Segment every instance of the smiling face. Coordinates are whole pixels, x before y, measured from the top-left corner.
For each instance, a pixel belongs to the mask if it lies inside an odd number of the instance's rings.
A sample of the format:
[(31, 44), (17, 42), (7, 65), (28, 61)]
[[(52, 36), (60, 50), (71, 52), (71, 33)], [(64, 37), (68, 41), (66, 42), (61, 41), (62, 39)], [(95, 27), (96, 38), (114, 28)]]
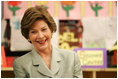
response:
[(32, 27), (29, 31), (29, 38), (31, 42), (34, 46), (34, 48), (38, 51), (42, 51), (46, 50), (46, 49), (51, 47), (51, 39), (52, 35), (51, 31), (48, 26), (48, 25), (45, 21), (41, 20), (39, 20), (35, 22)]

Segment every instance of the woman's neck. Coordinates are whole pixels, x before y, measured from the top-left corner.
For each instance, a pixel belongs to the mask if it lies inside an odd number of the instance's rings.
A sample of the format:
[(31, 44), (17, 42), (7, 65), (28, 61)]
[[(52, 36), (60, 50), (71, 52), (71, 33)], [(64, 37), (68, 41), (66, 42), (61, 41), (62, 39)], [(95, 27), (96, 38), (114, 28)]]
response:
[(51, 54), (52, 50), (52, 47), (50, 46), (51, 47), (44, 49), (46, 50), (41, 51), (39, 50), (37, 51), (42, 58), (44, 62), (50, 70), (51, 57), (52, 53)]
[(43, 59), (43, 57), (47, 57), (51, 56), (52, 49), (51, 45), (50, 47), (45, 49), (46, 50), (40, 51), (42, 50), (37, 50), (37, 51)]

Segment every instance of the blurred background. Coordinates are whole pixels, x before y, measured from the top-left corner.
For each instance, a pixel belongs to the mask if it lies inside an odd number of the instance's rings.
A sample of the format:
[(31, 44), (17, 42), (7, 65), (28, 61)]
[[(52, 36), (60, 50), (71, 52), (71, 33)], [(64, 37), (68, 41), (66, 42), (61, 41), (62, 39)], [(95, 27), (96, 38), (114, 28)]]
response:
[(57, 27), (57, 32), (53, 34), (52, 43), (55, 47), (59, 47), (60, 48), (77, 52), (80, 59), (82, 65), (83, 75), (84, 78), (117, 78), (117, 1), (1, 1), (1, 30), (1, 77), (4, 78), (14, 78), (13, 67), (13, 60), (18, 57), (23, 55), (32, 50), (32, 46), (21, 34), (21, 20), (26, 9), (37, 5), (46, 8), (54, 19), (56, 23)]

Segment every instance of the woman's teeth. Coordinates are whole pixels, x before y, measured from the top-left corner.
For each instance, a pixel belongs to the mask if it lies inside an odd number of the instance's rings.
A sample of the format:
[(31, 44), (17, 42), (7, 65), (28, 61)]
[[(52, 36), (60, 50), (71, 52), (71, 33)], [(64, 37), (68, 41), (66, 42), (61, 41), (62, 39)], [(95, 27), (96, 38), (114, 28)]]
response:
[(45, 44), (46, 40), (42, 40), (44, 41), (36, 41), (40, 44)]
[(46, 41), (41, 41), (38, 43), (44, 43)]

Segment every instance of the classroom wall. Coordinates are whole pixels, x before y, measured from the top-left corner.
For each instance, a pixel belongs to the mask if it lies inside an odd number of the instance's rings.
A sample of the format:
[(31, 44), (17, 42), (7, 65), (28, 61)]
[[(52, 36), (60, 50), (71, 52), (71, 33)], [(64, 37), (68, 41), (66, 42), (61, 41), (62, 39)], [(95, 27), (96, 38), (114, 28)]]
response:
[[(117, 22), (116, 24), (117, 8), (116, 1), (2, 1), (3, 6), (2, 7), (2, 15), (3, 20), (8, 19), (12, 20), (10, 22), (11, 26), (11, 41), (10, 39), (11, 45), (11, 49), (14, 50), (16, 46), (17, 39), (16, 38), (22, 37), (23, 40), (19, 41), (19, 44), (17, 45), (21, 44), (22, 46), (22, 43), (26, 45), (23, 46), (30, 45), (26, 42), (23, 42), (28, 40), (24, 39), (20, 33), (20, 29), (14, 30), (14, 28), (19, 27), (20, 27), (20, 21), (24, 13), (27, 8), (32, 7), (38, 5), (42, 6), (48, 9), (49, 13), (52, 15), (55, 20), (58, 29), (56, 35), (55, 33), (53, 41), (56, 40), (55, 43), (57, 47), (60, 43), (60, 41), (59, 41), (61, 39), (58, 35), (58, 32), (61, 36), (60, 31), (61, 33), (60, 29), (61, 29), (60, 25), (62, 21), (60, 20), (65, 20), (64, 22), (67, 23), (65, 22), (69, 23), (66, 20), (73, 20), (73, 23), (78, 26), (78, 30), (82, 28), (82, 32), (80, 34), (78, 31), (78, 41), (76, 45), (76, 46), (86, 48), (105, 48), (108, 50), (111, 48), (116, 41), (117, 39), (117, 29), (116, 31)], [(13, 12), (13, 6), (14, 6), (18, 9), (14, 11), (14, 15)], [(71, 48), (66, 47), (67, 45), (64, 47), (69, 49)], [(66, 37), (62, 37), (66, 39), (67, 39), (67, 35)], [(77, 36), (73, 36), (76, 38), (77, 40)], [(96, 36), (99, 36), (99, 38), (96, 38)], [(108, 37), (112, 38), (110, 39), (110, 41)], [(73, 30), (74, 35), (76, 35), (74, 32)], [(2, 32), (2, 36), (4, 36), (3, 34)], [(25, 48), (27, 47), (23, 47), (21, 48)], [(58, 46), (60, 47), (64, 46), (62, 45), (63, 46)], [(60, 39), (58, 40), (58, 37)], [(19, 49), (19, 48), (20, 47), (16, 48)], [(26, 49), (21, 49), (24, 50)], [(67, 7), (68, 5), (68, 9)], [(96, 9), (96, 13), (95, 11)], [(14, 23), (15, 21), (15, 25)], [(65, 31), (64, 33), (66, 33)], [(28, 46), (27, 48), (29, 48)], [(5, 24), (4, 25), (5, 27)], [(110, 30), (111, 29), (113, 30)], [(98, 31), (99, 30), (101, 31)], [(12, 47), (13, 46), (15, 47)]]

